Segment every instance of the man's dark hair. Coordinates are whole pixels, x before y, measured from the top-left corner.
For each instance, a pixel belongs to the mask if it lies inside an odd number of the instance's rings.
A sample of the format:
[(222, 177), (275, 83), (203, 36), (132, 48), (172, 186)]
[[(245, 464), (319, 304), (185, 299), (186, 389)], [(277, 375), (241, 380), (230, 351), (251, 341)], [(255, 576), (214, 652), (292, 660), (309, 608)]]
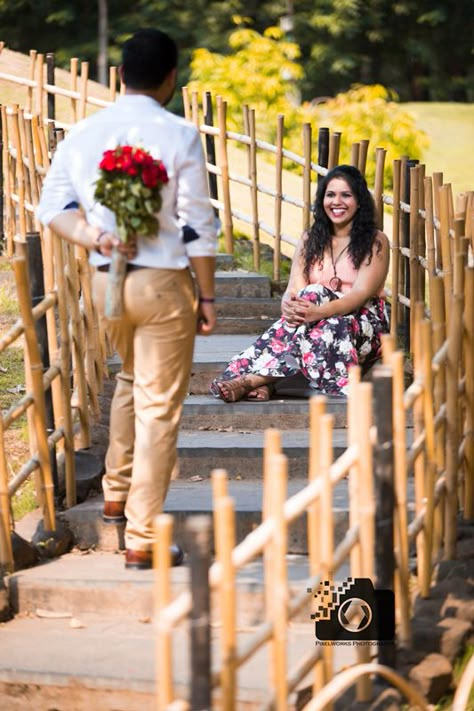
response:
[(155, 89), (161, 85), (170, 71), (177, 66), (178, 56), (178, 50), (175, 41), (162, 31), (150, 28), (138, 29), (129, 40), (125, 42), (122, 49), (122, 62), (123, 80), (126, 86), (132, 89), (140, 89), (144, 90)]

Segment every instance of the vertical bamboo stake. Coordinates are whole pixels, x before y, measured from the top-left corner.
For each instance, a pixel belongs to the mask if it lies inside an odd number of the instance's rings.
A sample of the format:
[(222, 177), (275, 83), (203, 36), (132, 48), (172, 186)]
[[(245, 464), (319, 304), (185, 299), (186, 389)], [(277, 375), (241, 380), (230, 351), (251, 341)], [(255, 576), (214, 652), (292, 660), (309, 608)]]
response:
[[(426, 258), (425, 215), (425, 194), (424, 187), (425, 171), (426, 169), (424, 164), (420, 164), (418, 173), (419, 181), (419, 189), (418, 193), (419, 197), (419, 209), (420, 211), (418, 225), (418, 257)], [(419, 281), (420, 299), (426, 303), (426, 276), (425, 269), (420, 260), (418, 265), (419, 277)]]
[(39, 116), (39, 120), (42, 121), (43, 119), (43, 102), (44, 80), (44, 54), (38, 54), (36, 58), (36, 92), (35, 113)]
[(304, 159), (303, 176), (303, 223), (302, 228), (304, 233), (310, 228), (311, 205), (311, 158), (312, 136), (312, 131), (310, 122), (303, 125), (303, 155)]
[(85, 358), (85, 367), (87, 386), (90, 399), (90, 403), (94, 417), (98, 419), (100, 416), (100, 408), (98, 396), (98, 387), (96, 367), (96, 354), (100, 346), (98, 338), (98, 334), (94, 327), (94, 309), (92, 299), (91, 276), (87, 250), (84, 248), (77, 248), (78, 258), (80, 290), (82, 294), (83, 304), (82, 314), (83, 318), (83, 327)]
[[(30, 60), (29, 79), (34, 82), (35, 80), (35, 75), (37, 51), (35, 50), (30, 50), (29, 54)], [(27, 97), (26, 102), (25, 109), (28, 114), (32, 113), (33, 99), (33, 87), (29, 86), (27, 90)]]
[(117, 88), (117, 67), (113, 65), (109, 67), (109, 99), (112, 103), (116, 100)]
[[(326, 402), (326, 396), (316, 395), (310, 398), (309, 405), (309, 482), (315, 481), (320, 475), (320, 463), (321, 459), (320, 444), (321, 418), (325, 414)], [(320, 549), (321, 543), (320, 529), (321, 513), (321, 502), (319, 498), (307, 508), (307, 535), (308, 543), (309, 575), (314, 578), (321, 570), (321, 553)], [(313, 685), (313, 697), (324, 687), (325, 679), (324, 662), (319, 660), (314, 668)], [(316, 605), (316, 598), (313, 594), (312, 601)]]
[(25, 260), (16, 256), (12, 261), (15, 274), (21, 317), (24, 325), (26, 346), (30, 363), (32, 384), (34, 397), (34, 410), (33, 414), (35, 425), (36, 438), (38, 447), (38, 459), (40, 464), (42, 492), (44, 497), (44, 507), (43, 512), (45, 529), (53, 531), (56, 527), (54, 504), (54, 490), (46, 428), (46, 415), (43, 382), (43, 365), (41, 361), (36, 335), (33, 315), (31, 309), (31, 300), (29, 292)]
[(2, 105), (0, 108), (1, 113), (2, 131), (3, 151), (2, 156), (3, 174), (4, 178), (3, 187), (5, 199), (4, 206), (4, 213), (6, 236), (6, 253), (9, 258), (13, 255), (13, 236), (16, 232), (15, 225), (15, 220), (16, 208), (12, 200), (12, 179), (13, 181), (11, 160), (9, 150), (9, 133), (7, 113), (6, 107)]
[(78, 108), (79, 115), (79, 119), (83, 119), (86, 115), (87, 107), (87, 95), (88, 81), (89, 63), (82, 61), (81, 64), (80, 87), (79, 110)]
[(421, 325), (421, 352), (423, 375), (423, 396), (425, 439), (426, 465), (426, 479), (425, 494), (426, 498), (425, 529), (426, 566), (421, 583), (421, 597), (428, 597), (430, 588), (432, 569), (433, 533), (434, 521), (434, 492), (436, 480), (436, 462), (433, 391), (432, 356), (432, 342), (431, 323), (425, 319)]
[[(347, 406), (348, 436), (348, 446), (357, 446), (358, 438), (358, 414), (357, 389), (361, 376), (360, 367), (356, 366), (349, 370), (349, 394)], [(360, 474), (360, 468), (358, 463), (351, 467), (349, 474), (348, 486), (350, 503), (349, 524), (351, 528), (360, 524), (358, 505), (355, 505), (359, 498)], [(362, 555), (363, 555), (359, 534), (359, 538), (356, 544), (352, 549), (350, 555), (350, 570), (353, 577), (362, 577)]]
[(199, 129), (199, 99), (197, 91), (191, 91), (191, 119), (195, 126)]
[(189, 91), (187, 86), (183, 86), (185, 87), (182, 87), (182, 94), (184, 113), (186, 120), (191, 121), (191, 113), (189, 95)]
[(235, 567), (232, 558), (232, 552), (235, 545), (235, 522), (233, 500), (229, 497), (224, 497), (216, 501), (215, 516), (216, 527), (215, 532), (215, 547), (217, 559), (222, 567), (222, 575), (219, 592), (222, 623), (221, 644), (221, 683), (222, 697), (221, 710), (226, 711), (233, 711), (236, 707), (235, 703), (236, 697), (236, 615)]
[(79, 283), (76, 260), (74, 250), (68, 243), (63, 243), (67, 254), (68, 289), (70, 320), (71, 326), (73, 362), (75, 385), (77, 389), (79, 418), (81, 427), (80, 432), (81, 447), (90, 447), (90, 426), (88, 413), (87, 384), (85, 374), (85, 369), (83, 345), (83, 333), (81, 317), (79, 305)]
[(395, 340), (391, 334), (382, 334), (380, 338), (381, 342), (382, 352), (382, 360), (384, 365), (390, 365), (391, 361), (391, 357), (395, 350)]
[(272, 616), (273, 630), (272, 657), (274, 704), (275, 711), (288, 711), (287, 655), (287, 620), (288, 592), (286, 556), (287, 550), (287, 525), (284, 515), (283, 509), (286, 498), (288, 469), (286, 456), (281, 454), (272, 456), (270, 462), (273, 472), (273, 483), (270, 506), (274, 529), (273, 539), (271, 544), (273, 549), (273, 572), (274, 576), (273, 595), (274, 593)]
[[(436, 218), (440, 219), (440, 190), (443, 183), (443, 172), (434, 172), (432, 176), (433, 186), (434, 208), (434, 214)], [(442, 254), (440, 230), (435, 226), (436, 261), (437, 270), (442, 270)]]
[(2, 568), (11, 573), (14, 573), (14, 561), (11, 537), (10, 500), (8, 490), (8, 475), (7, 464), (4, 446), (4, 435), (3, 418), (0, 411), (0, 572)]
[(282, 173), (283, 157), (282, 153), (283, 149), (284, 114), (279, 114), (277, 118), (276, 156), (275, 173), (275, 189), (274, 220), (274, 228), (275, 232), (274, 237), (273, 275), (274, 281), (279, 281), (280, 277), (281, 241), (281, 227), (282, 205)]
[(361, 139), (360, 144), (358, 164), (358, 168), (361, 174), (365, 176), (366, 168), (367, 157), (369, 144), (369, 139)]
[[(70, 63), (70, 90), (73, 92), (77, 92), (78, 63), (78, 58), (71, 58)], [(71, 96), (71, 111), (72, 123), (77, 123), (77, 98)]]
[(50, 159), (46, 140), (44, 127), (40, 119), (38, 122), (38, 138), (40, 146), (40, 150), (42, 158), (41, 163), (45, 169), (49, 168), (50, 163)]
[(351, 147), (351, 153), (350, 164), (355, 167), (358, 167), (359, 159), (359, 157), (360, 143), (356, 142), (358, 143), (353, 143)]
[(409, 268), (410, 278), (410, 334), (411, 338), (410, 348), (410, 352), (414, 353), (415, 323), (415, 304), (420, 300), (419, 289), (418, 244), (419, 203), (419, 192), (418, 167), (414, 167), (410, 169), (410, 264)]
[[(333, 582), (334, 578), (333, 556), (334, 552), (334, 526), (332, 486), (330, 475), (330, 470), (333, 460), (333, 432), (334, 416), (330, 414), (323, 414), (320, 419), (319, 464), (319, 472), (322, 482), (322, 489), (320, 501), (320, 547), (322, 579)], [(333, 650), (331, 646), (324, 646), (322, 654), (323, 660), (323, 675), (325, 685), (333, 678)], [(333, 703), (326, 704), (325, 711), (332, 711)]]
[(391, 288), (392, 292), (391, 307), (391, 317), (390, 332), (395, 341), (397, 338), (399, 321), (400, 319), (400, 308), (398, 300), (400, 289), (401, 259), (400, 246), (400, 194), (401, 164), (400, 160), (393, 160), (393, 204), (392, 227), (392, 241), (391, 248), (392, 252), (391, 259)]
[(341, 132), (333, 132), (330, 136), (329, 147), (328, 168), (329, 170), (337, 166), (339, 162), (339, 152), (340, 148)]
[(409, 575), (409, 553), (408, 530), (407, 495), (406, 433), (406, 416), (404, 404), (404, 354), (400, 351), (396, 351), (391, 358), (391, 363), (393, 374), (393, 417), (394, 439), (394, 460), (396, 503), (395, 518), (395, 533), (397, 568), (395, 579), (396, 595), (396, 602), (399, 606), (399, 638), (401, 646), (408, 647), (411, 641)]
[(17, 185), (18, 203), (17, 208), (19, 219), (19, 232), (21, 241), (25, 241), (27, 228), (25, 209), (25, 182), (23, 156), (19, 129), (18, 110), (18, 105), (13, 105), (11, 116), (12, 140), (17, 156), (16, 164), (17, 176)]
[[(359, 454), (358, 489), (357, 493), (361, 554), (361, 568), (362, 576), (374, 579), (375, 570), (374, 561), (375, 539), (375, 526), (374, 515), (375, 509), (374, 494), (372, 448), (370, 433), (372, 422), (372, 384), (362, 381), (355, 389), (358, 414), (357, 443)], [(366, 701), (371, 697), (372, 685), (369, 677), (360, 680), (357, 686), (357, 701)], [(364, 663), (370, 659), (370, 651), (368, 647), (358, 647), (357, 654), (359, 663)]]
[(227, 144), (226, 118), (227, 106), (222, 97), (218, 96), (217, 101), (218, 124), (219, 134), (219, 150), (224, 210), (224, 230), (225, 248), (227, 253), (232, 254), (234, 250), (233, 239), (233, 230), (231, 206)]
[(377, 225), (381, 231), (383, 230), (384, 216), (383, 190), (384, 180), (384, 168), (386, 152), (386, 149), (379, 147), (376, 150), (375, 182), (374, 187), (374, 200), (376, 209), (377, 221)]
[(427, 176), (424, 180), (425, 216), (425, 222), (427, 249), (428, 274), (429, 278), (430, 289), (431, 291), (431, 277), (436, 275), (436, 251), (435, 240), (433, 202), (432, 179)]
[(259, 221), (258, 198), (257, 175), (257, 149), (256, 140), (255, 113), (255, 109), (250, 109), (248, 118), (249, 118), (250, 154), (250, 170), (252, 214), (253, 234), (253, 258), (254, 268), (258, 271), (260, 268), (260, 244)]
[(468, 522), (474, 518), (474, 268), (466, 266), (465, 271), (464, 349), (465, 359), (466, 392), (465, 396), (466, 404), (466, 418), (465, 427), (467, 439), (465, 457), (466, 461), (463, 516)]
[(446, 490), (445, 519), (445, 535), (444, 558), (448, 560), (455, 558), (456, 554), (458, 491), (458, 450), (459, 442), (458, 419), (458, 371), (460, 363), (462, 330), (462, 318), (463, 298), (457, 294), (452, 294), (449, 315), (448, 339), (447, 378), (447, 410)]
[(442, 259), (442, 269), (444, 278), (445, 296), (445, 310), (448, 314), (449, 312), (453, 284), (452, 263), (449, 226), (449, 203), (450, 185), (443, 185), (440, 190), (440, 232)]
[(171, 588), (170, 569), (171, 565), (170, 548), (172, 537), (173, 520), (170, 514), (161, 514), (155, 518), (155, 540), (153, 550), (153, 565), (155, 570), (154, 585), (154, 614), (157, 630), (155, 660), (155, 672), (157, 696), (157, 708), (162, 711), (173, 701), (174, 694), (173, 688), (172, 649), (172, 631), (169, 625), (162, 617), (163, 612), (171, 601)]

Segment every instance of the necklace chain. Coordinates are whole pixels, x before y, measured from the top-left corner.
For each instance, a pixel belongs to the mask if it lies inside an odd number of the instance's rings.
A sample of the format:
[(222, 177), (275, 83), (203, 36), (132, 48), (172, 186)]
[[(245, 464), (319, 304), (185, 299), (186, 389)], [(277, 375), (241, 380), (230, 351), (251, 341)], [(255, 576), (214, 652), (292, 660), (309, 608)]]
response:
[(338, 291), (341, 289), (342, 283), (341, 279), (337, 275), (336, 266), (338, 262), (343, 254), (348, 248), (349, 244), (346, 245), (339, 253), (335, 260), (334, 259), (332, 244), (332, 241), (330, 245), (331, 258), (334, 274), (329, 283), (329, 285), (334, 291)]

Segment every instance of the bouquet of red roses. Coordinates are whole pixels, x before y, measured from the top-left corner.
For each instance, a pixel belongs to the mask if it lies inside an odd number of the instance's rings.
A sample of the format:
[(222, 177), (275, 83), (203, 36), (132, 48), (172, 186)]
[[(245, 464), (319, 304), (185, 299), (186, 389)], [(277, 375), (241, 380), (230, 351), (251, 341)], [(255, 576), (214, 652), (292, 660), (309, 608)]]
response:
[[(127, 145), (120, 145), (112, 150), (106, 150), (99, 165), (100, 176), (96, 182), (94, 195), (95, 199), (115, 214), (118, 237), (125, 243), (131, 235), (157, 236), (159, 228), (159, 222), (157, 216), (162, 204), (161, 187), (168, 182), (167, 172), (162, 162), (153, 158), (151, 154), (139, 147)], [(118, 250), (114, 250), (111, 263), (106, 294), (105, 314), (107, 318), (118, 318), (121, 314), (122, 292), (126, 266), (126, 258)]]

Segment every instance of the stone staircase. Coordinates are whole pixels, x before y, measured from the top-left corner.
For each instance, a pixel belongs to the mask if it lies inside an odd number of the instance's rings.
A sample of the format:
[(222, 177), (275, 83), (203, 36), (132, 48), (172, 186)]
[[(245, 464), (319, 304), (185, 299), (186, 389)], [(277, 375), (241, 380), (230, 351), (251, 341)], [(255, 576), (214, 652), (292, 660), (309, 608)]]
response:
[[(16, 617), (0, 627), (0, 708), (10, 711), (30, 708), (34, 711), (144, 711), (155, 708), (155, 632), (152, 624), (153, 571), (125, 571), (123, 563), (123, 528), (103, 525), (100, 474), (89, 481), (89, 493), (82, 502), (62, 514), (75, 536), (76, 549), (68, 554), (7, 578), (8, 595)], [(185, 402), (179, 438), (179, 476), (172, 481), (165, 508), (175, 519), (175, 539), (183, 544), (186, 519), (193, 515), (212, 512), (210, 472), (215, 468), (225, 468), (229, 475), (229, 491), (235, 502), (237, 538), (239, 542), (261, 522), (263, 435), (267, 427), (281, 429), (283, 448), (289, 459), (289, 496), (305, 486), (308, 462), (308, 390), (297, 380), (267, 403), (241, 402), (229, 405), (208, 395), (209, 381), (221, 372), (231, 356), (245, 347), (279, 315), (279, 298), (272, 298), (269, 279), (255, 274), (221, 271), (217, 275), (219, 328), (210, 338), (197, 337), (189, 395)], [(239, 573), (237, 581), (239, 644), (244, 642), (263, 615), (262, 563), (258, 560)], [(258, 709), (269, 697), (268, 660), (268, 650), (263, 650), (240, 671), (238, 709)], [(304, 517), (290, 527), (288, 564), (291, 588), (300, 593), (308, 576), (306, 523)], [(314, 649), (314, 628), (309, 616), (309, 605), (288, 628), (289, 665)], [(176, 687), (187, 698), (189, 678), (188, 626), (184, 625), (175, 635)], [(108, 437), (108, 412), (114, 387), (113, 378), (106, 382), (101, 401), (103, 419), (93, 430), (93, 446), (90, 451), (99, 459), (103, 456)], [(334, 448), (336, 457), (346, 446), (346, 404), (344, 398), (329, 398), (327, 410), (335, 415)], [(348, 518), (347, 482), (342, 482), (334, 491), (335, 543), (345, 534)], [(18, 524), (17, 532), (30, 541), (39, 517), (35, 511)], [(188, 587), (188, 567), (172, 570), (173, 594)], [(219, 625), (212, 628), (213, 662), (218, 662)], [(351, 662), (343, 648), (336, 655), (337, 667)], [(296, 694), (287, 708), (297, 709)], [(120, 365), (112, 360), (110, 367), (112, 373)], [(337, 574), (342, 580), (347, 574), (346, 568)]]

